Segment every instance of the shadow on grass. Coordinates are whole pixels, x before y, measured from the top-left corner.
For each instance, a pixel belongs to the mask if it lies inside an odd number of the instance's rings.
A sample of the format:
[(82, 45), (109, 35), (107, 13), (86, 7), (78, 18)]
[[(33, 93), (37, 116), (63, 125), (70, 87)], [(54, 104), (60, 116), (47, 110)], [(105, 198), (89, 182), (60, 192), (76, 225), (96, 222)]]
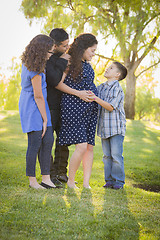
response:
[[(130, 240), (128, 239), (139, 240), (139, 226), (135, 218), (129, 209), (128, 204), (127, 195), (125, 190), (115, 191), (117, 190), (105, 190), (104, 195), (100, 193), (99, 199), (103, 206), (93, 203), (94, 193), (92, 194), (91, 190), (83, 189), (80, 198), (74, 190), (68, 189), (66, 195), (69, 206), (68, 211), (68, 217), (72, 222), (72, 228), (68, 225), (69, 230), (67, 234), (67, 237), (69, 233), (72, 239), (84, 239), (100, 240), (109, 239), (117, 240), (121, 239)], [(67, 225), (68, 221), (64, 223)], [(104, 197), (102, 200), (100, 197)], [(97, 195), (96, 197), (98, 202)]]
[(3, 214), (3, 219), (1, 225), (2, 227), (0, 233), (1, 239), (15, 239), (19, 240), (38, 239), (64, 239), (60, 237), (65, 231), (64, 223), (67, 218), (67, 211), (66, 204), (63, 198), (64, 193), (65, 189), (56, 189), (38, 190), (27, 188), (22, 189), (17, 189), (16, 188), (17, 192), (9, 192), (9, 190), (6, 191), (7, 200)]
[[(139, 240), (139, 226), (134, 216), (130, 210), (126, 190), (119, 191), (108, 189), (103, 189), (104, 178), (103, 174), (104, 168), (102, 160), (102, 151), (99, 137), (96, 143), (93, 168), (91, 180), (92, 190), (84, 189), (72, 190), (67, 188), (61, 189), (39, 191), (27, 188), (28, 184), (28, 180), (25, 176), (25, 155), (27, 144), (26, 140), (22, 139), (25, 134), (22, 133), (18, 114), (12, 116), (8, 116), (1, 121), (7, 130), (2, 136), (1, 149), (4, 137), (8, 137), (4, 145), (6, 152), (5, 162), (2, 155), (1, 174), (3, 170), (1, 181), (2, 203), (2, 214), (0, 232), (0, 239), (15, 239), (19, 240), (38, 239), (49, 239), (67, 240), (71, 239), (88, 240)], [(126, 139), (124, 152), (125, 156), (126, 171), (126, 175), (134, 180), (137, 184), (147, 180), (150, 183), (156, 184), (156, 180), (152, 177), (158, 170), (158, 160), (159, 153), (158, 146), (158, 136), (156, 131), (152, 133), (145, 125), (140, 122), (130, 122)], [(148, 150), (149, 144), (151, 144), (154, 155)], [(38, 169), (38, 182), (42, 179)], [(78, 177), (78, 181), (81, 185), (82, 178)], [(144, 219), (147, 217), (144, 213)], [(5, 154), (5, 149), (2, 153)], [(144, 154), (143, 158), (141, 154)]]
[(154, 185), (152, 186), (144, 184), (133, 184), (133, 187), (142, 189), (148, 191), (152, 192), (156, 192), (159, 193), (160, 191), (160, 185)]
[[(90, 190), (88, 189), (83, 189), (80, 196), (79, 191), (79, 189), (77, 190), (67, 188), (66, 196), (68, 205), (68, 221), (65, 222), (65, 225), (68, 225), (68, 229), (67, 236), (68, 236), (72, 237), (69, 239), (84, 239), (82, 240), (89, 239), (96, 239), (95, 236), (95, 232), (94, 227), (95, 223), (94, 212), (94, 207), (92, 203), (92, 194)], [(65, 235), (64, 238), (65, 240)]]
[(131, 212), (128, 206), (128, 202), (127, 195), (125, 189), (121, 190), (105, 189), (103, 206), (103, 210), (97, 215), (97, 220), (98, 218), (100, 223), (99, 225), (102, 230), (102, 232), (105, 232), (105, 236), (100, 239), (109, 239), (120, 240), (118, 239), (126, 240), (131, 239), (138, 240), (139, 238), (139, 226), (137, 221)]
[(150, 122), (133, 121), (129, 121), (127, 126), (127, 130), (124, 145), (124, 153), (125, 161), (126, 177), (133, 180), (134, 182), (133, 186), (136, 187), (141, 188), (147, 191), (151, 191), (158, 192), (160, 191), (160, 160), (159, 162), (160, 156), (160, 148), (158, 147), (160, 143), (159, 140), (159, 134), (158, 130), (153, 130), (155, 129), (150, 130)]

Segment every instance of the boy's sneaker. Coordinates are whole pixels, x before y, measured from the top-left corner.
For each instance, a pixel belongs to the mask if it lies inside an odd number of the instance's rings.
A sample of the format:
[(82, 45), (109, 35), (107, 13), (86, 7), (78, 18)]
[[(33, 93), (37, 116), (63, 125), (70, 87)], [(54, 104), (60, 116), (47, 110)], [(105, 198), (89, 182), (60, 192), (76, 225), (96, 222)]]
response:
[(114, 189), (116, 190), (123, 189), (123, 186), (118, 185), (114, 185), (113, 188)]
[(111, 182), (108, 182), (102, 187), (107, 188), (112, 188), (113, 187)]

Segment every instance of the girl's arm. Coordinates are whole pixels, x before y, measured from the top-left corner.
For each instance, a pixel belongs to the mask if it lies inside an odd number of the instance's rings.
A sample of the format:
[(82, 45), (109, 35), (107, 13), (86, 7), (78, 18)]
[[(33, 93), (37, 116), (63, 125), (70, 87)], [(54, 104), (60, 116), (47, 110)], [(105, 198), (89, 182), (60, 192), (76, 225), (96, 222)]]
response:
[(68, 94), (74, 95), (80, 98), (84, 101), (89, 102), (91, 102), (90, 97), (90, 96), (94, 95), (92, 94), (88, 91), (85, 90), (79, 91), (75, 89), (73, 89), (68, 86), (64, 83), (64, 80), (66, 76), (66, 73), (63, 73), (62, 79), (56, 87), (59, 90)]
[(31, 79), (33, 88), (34, 96), (35, 101), (41, 114), (43, 121), (43, 126), (42, 139), (43, 137), (44, 136), (47, 129), (47, 116), (46, 112), (45, 103), (42, 91), (41, 82), (41, 77), (40, 75), (36, 75)]

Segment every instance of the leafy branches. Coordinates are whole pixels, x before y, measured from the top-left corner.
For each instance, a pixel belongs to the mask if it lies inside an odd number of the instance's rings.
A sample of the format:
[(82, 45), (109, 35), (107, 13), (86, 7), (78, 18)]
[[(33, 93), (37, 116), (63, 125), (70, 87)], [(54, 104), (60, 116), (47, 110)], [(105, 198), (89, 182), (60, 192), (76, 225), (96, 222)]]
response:
[[(104, 52), (99, 52), (97, 56), (101, 57), (108, 60), (113, 60), (119, 55), (119, 61), (124, 63), (128, 69), (128, 75), (126, 79), (126, 95), (125, 104), (129, 103), (125, 108), (128, 118), (134, 119), (134, 106), (135, 98), (136, 78), (146, 71), (150, 69), (150, 68), (159, 64), (160, 54), (159, 44), (160, 28), (160, 23), (159, 19), (160, 13), (160, 5), (159, 0), (136, 0), (132, 1), (128, 0), (101, 0), (97, 1), (93, 0), (48, 0), (23, 0), (21, 8), (27, 18), (31, 20), (31, 21), (36, 18), (43, 22), (43, 30), (47, 33), (54, 27), (63, 27), (73, 36), (85, 31), (89, 31), (96, 35), (103, 35), (106, 43), (110, 35), (115, 40), (113, 45), (111, 43), (113, 52), (112, 57), (105, 56)], [(152, 60), (147, 62), (146, 69), (135, 77), (135, 73), (141, 63), (147, 56), (152, 54)], [(131, 109), (128, 114), (127, 109)]]

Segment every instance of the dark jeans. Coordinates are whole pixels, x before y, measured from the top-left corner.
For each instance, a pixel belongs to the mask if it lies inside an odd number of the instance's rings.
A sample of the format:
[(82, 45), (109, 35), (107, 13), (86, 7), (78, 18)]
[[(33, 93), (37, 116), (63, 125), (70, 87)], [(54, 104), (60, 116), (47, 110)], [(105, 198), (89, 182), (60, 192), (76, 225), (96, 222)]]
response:
[(56, 176), (59, 175), (65, 175), (67, 172), (68, 159), (69, 155), (69, 150), (67, 146), (63, 146), (59, 145), (59, 133), (61, 125), (60, 110), (61, 109), (57, 109), (53, 110), (50, 110), (51, 115), (52, 125), (53, 133), (55, 130), (56, 134), (56, 140), (55, 153), (55, 157), (53, 162), (53, 158), (51, 155), (51, 159), (50, 172), (51, 178)]
[(26, 156), (26, 176), (30, 176), (35, 177), (36, 160), (37, 156), (40, 164), (41, 172), (42, 175), (50, 175), (50, 159), (53, 143), (54, 139), (53, 138), (53, 134), (52, 127), (48, 127), (46, 132), (43, 138), (41, 138), (42, 132), (43, 131), (34, 131), (27, 133), (28, 137), (28, 146)]

